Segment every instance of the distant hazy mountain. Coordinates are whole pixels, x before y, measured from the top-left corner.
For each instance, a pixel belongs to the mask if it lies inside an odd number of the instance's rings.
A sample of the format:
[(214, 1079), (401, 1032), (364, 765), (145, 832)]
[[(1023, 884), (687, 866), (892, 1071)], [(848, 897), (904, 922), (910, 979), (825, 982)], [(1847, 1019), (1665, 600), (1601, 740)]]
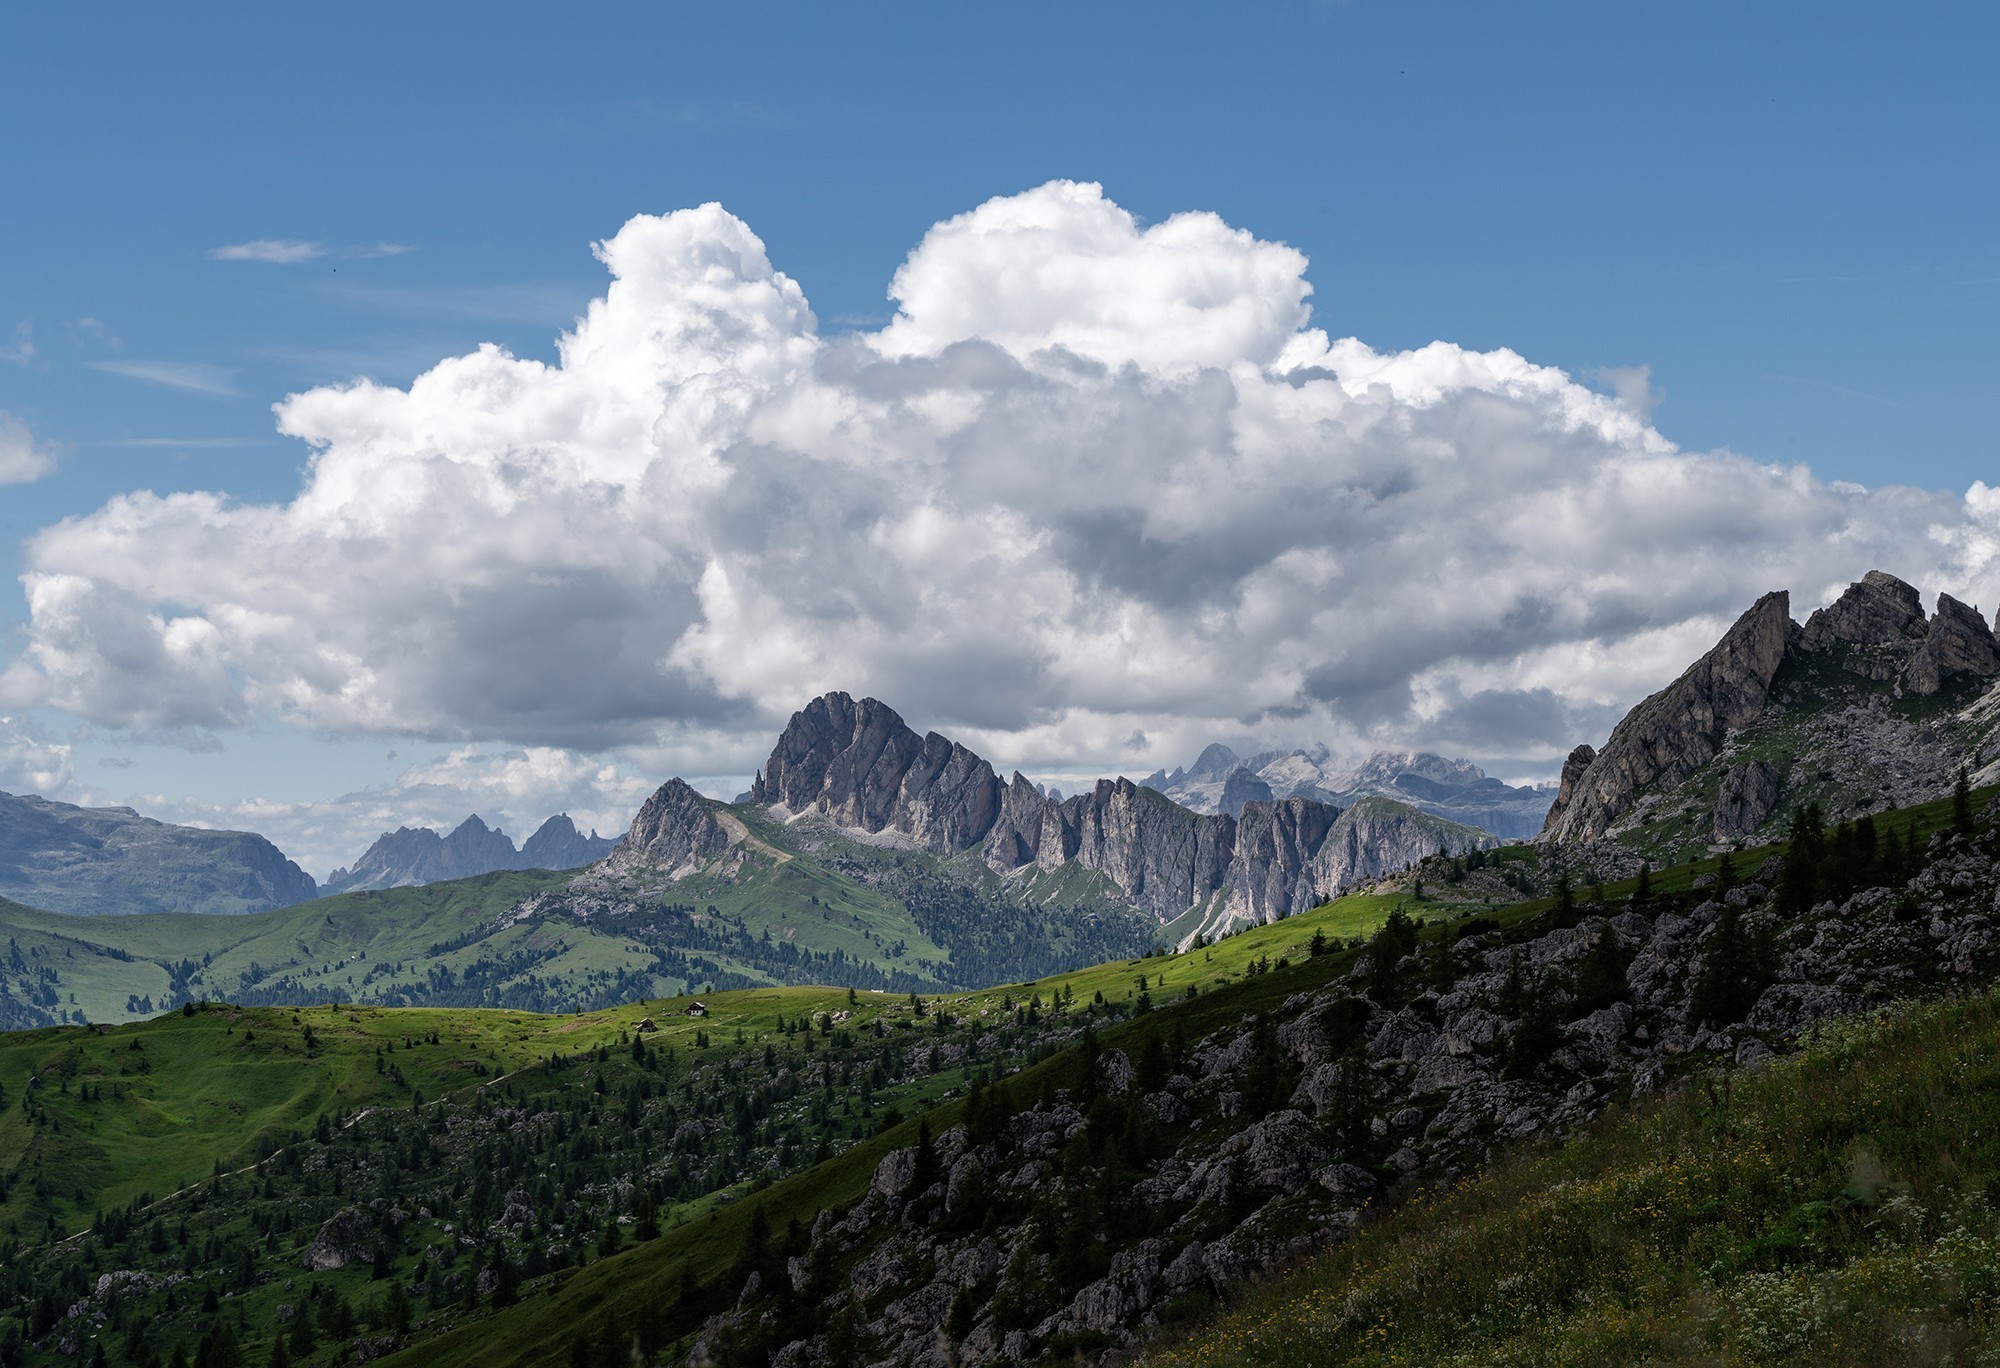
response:
[(1430, 752), (1378, 752), (1351, 770), (1332, 764), (1325, 749), (1266, 752), (1245, 758), (1218, 742), (1207, 746), (1191, 767), (1157, 771), (1140, 782), (1198, 812), (1239, 816), (1246, 802), (1297, 797), (1344, 806), (1364, 796), (1388, 797), (1429, 813), (1509, 839), (1525, 839), (1538, 834), (1555, 795), (1552, 789), (1509, 786), (1468, 761), (1447, 759)]
[(351, 867), (334, 871), (321, 891), (325, 894), (371, 889), (413, 886), (511, 869), (569, 869), (591, 864), (607, 855), (616, 843), (614, 838), (580, 834), (566, 813), (549, 818), (518, 850), (506, 833), (489, 827), (475, 814), (443, 837), (430, 828), (403, 828), (381, 835)]
[(315, 897), (315, 881), (260, 834), (174, 826), (146, 818), (128, 808), (85, 808), (35, 797), (0, 794), (0, 896), (44, 910), (80, 915), (188, 912), (238, 915), (292, 905)]

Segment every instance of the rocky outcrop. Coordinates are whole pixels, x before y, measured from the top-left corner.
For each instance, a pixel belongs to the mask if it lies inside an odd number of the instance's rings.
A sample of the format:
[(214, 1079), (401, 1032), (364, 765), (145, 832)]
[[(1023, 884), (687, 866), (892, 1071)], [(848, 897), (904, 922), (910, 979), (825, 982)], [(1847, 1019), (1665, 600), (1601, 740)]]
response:
[(1550, 828), (1557, 827), (1579, 789), (1580, 782), (1598, 756), (1596, 750), (1588, 744), (1580, 744), (1571, 751), (1561, 771), (1558, 793), (1545, 819), (1545, 825)]
[(1746, 838), (1757, 829), (1776, 808), (1782, 792), (1782, 776), (1764, 760), (1754, 760), (1733, 766), (1723, 774), (1714, 816), (1714, 839), (1720, 843)]
[(1911, 693), (1927, 697), (1939, 693), (1951, 679), (1961, 677), (1992, 678), (2000, 674), (2000, 652), (1992, 630), (1978, 610), (1942, 593), (1938, 595), (1936, 616), (1931, 620), (1922, 643), (1904, 671), (1904, 679)]
[(39, 798), (0, 793), (0, 897), (49, 911), (78, 915), (120, 915), (165, 912), (243, 914), (287, 906), (312, 899), (318, 891), (314, 880), (266, 839), (253, 833), (182, 827), (143, 817), (130, 808), (86, 808)]
[(608, 854), (616, 842), (607, 837), (581, 835), (566, 814), (548, 818), (518, 851), (505, 832), (490, 827), (475, 813), (443, 837), (431, 828), (402, 828), (380, 836), (353, 866), (332, 872), (322, 890), (322, 896), (360, 890), (416, 886), (510, 869), (573, 869), (592, 863)]
[(624, 859), (639, 859), (670, 871), (682, 871), (726, 850), (731, 844), (730, 835), (711, 809), (709, 801), (677, 777), (662, 785), (643, 805), (613, 856)]
[[(1262, 921), (1316, 905), (1353, 880), (1397, 869), (1426, 854), (1463, 851), (1496, 843), (1484, 834), (1385, 800), (1372, 800), (1352, 812), (1300, 797), (1276, 802), (1251, 775), (1237, 814), (1200, 814), (1125, 778), (1105, 780), (1064, 800), (1046, 796), (1019, 772), (1003, 785), (985, 761), (935, 732), (920, 738), (885, 704), (834, 692), (795, 713), (751, 791), (752, 799), (793, 817), (812, 813), (868, 834), (896, 833), (946, 857), (974, 850), (988, 867), (1003, 874), (1053, 870), (1070, 863), (1105, 874), (1138, 908), (1165, 922), (1202, 908), (1199, 930), (1214, 932), (1233, 922)], [(1218, 744), (1206, 749), (1198, 765), (1228, 773), (1237, 757)]]
[(340, 1269), (352, 1263), (372, 1260), (381, 1241), (381, 1220), (377, 1213), (362, 1207), (346, 1207), (325, 1220), (301, 1260), (302, 1267), (311, 1272), (324, 1272)]
[(1717, 755), (1730, 729), (1761, 715), (1792, 633), (1788, 593), (1780, 591), (1766, 595), (1738, 619), (1721, 641), (1671, 685), (1638, 705), (1614, 730), (1608, 743), (1565, 788), (1544, 829), (1543, 840), (1588, 841), (1600, 837), (1645, 786), (1682, 780)]
[(1811, 614), (1798, 638), (1798, 649), (1810, 653), (1832, 653), (1847, 671), (1878, 681), (1893, 679), (1909, 659), (1910, 652), (1926, 638), (1926, 624), (1919, 594), (1913, 586), (1886, 572), (1871, 571), (1845, 591), (1834, 603)]

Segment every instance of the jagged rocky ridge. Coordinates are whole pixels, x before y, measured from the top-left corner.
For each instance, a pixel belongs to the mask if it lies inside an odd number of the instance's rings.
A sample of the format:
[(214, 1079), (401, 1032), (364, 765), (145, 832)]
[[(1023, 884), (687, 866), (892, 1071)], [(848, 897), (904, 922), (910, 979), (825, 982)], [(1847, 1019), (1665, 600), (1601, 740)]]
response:
[(986, 760), (935, 732), (921, 737), (881, 702), (830, 692), (794, 715), (751, 790), (751, 800), (793, 817), (816, 814), (872, 837), (888, 835), (943, 856), (973, 855), (997, 873), (1013, 876), (1074, 865), (1106, 875), (1141, 910), (1178, 930), (1180, 940), (1246, 923), (1261, 923), (1308, 909), (1352, 885), (1437, 853), (1459, 853), (1496, 844), (1490, 835), (1382, 798), (1366, 798), (1346, 808), (1305, 798), (1249, 800), (1237, 815), (1196, 813), (1129, 779), (1100, 780), (1092, 789), (1061, 800), (1049, 798), (1019, 772), (1003, 784)]
[(251, 833), (176, 826), (146, 818), (129, 808), (86, 808), (36, 797), (0, 794), (0, 896), (43, 910), (78, 915), (172, 912), (243, 914), (292, 905), (315, 897), (315, 881), (264, 837)]
[(1978, 610), (1940, 593), (1935, 615), (1926, 619), (1917, 589), (1891, 575), (1873, 570), (1800, 626), (1790, 618), (1788, 592), (1768, 593), (1740, 617), (1716, 645), (1667, 688), (1643, 701), (1620, 722), (1601, 751), (1584, 744), (1570, 754), (1540, 839), (1561, 843), (1591, 842), (1607, 836), (1649, 845), (1723, 843), (1752, 837), (1810, 798), (1838, 816), (1941, 797), (1961, 764), (1977, 769), (1996, 718), (1976, 702), (2000, 672), (2000, 646)]
[(1509, 786), (1468, 761), (1447, 759), (1431, 752), (1377, 752), (1352, 770), (1332, 764), (1325, 749), (1264, 752), (1245, 758), (1221, 743), (1212, 743), (1190, 767), (1158, 771), (1139, 782), (1196, 811), (1238, 816), (1246, 802), (1298, 796), (1339, 806), (1369, 795), (1389, 798), (1455, 822), (1480, 828), (1504, 839), (1526, 839), (1540, 832), (1553, 795), (1547, 788)]
[[(1657, 1091), (1690, 1069), (1754, 1063), (1820, 1022), (1918, 993), (1989, 984), (2000, 970), (2000, 869), (1991, 844), (1948, 832), (1933, 838), (1919, 872), (1784, 912), (1785, 867), (1774, 857), (1744, 885), (1694, 894), (1695, 904), (1590, 906), (1501, 932), (1475, 921), (1436, 946), (1384, 933), (1341, 981), (1292, 995), (1273, 1013), (1182, 1044), (1165, 1033), (1128, 1051), (1084, 1048), (1065, 1086), (1043, 1086), (1036, 1097), (996, 1090), (968, 1106), (968, 1123), (883, 1158), (859, 1203), (822, 1214), (778, 1278), (753, 1273), (730, 1311), (709, 1320), (689, 1361), (723, 1361), (751, 1349), (788, 1368), (861, 1362), (932, 1367), (1115, 1357), (1187, 1297), (1219, 1296), (1353, 1230), (1367, 1207), (1479, 1167), (1507, 1143), (1568, 1134), (1616, 1100)], [(786, 1313), (801, 1298), (814, 1309), (809, 1325)]]
[(609, 854), (617, 843), (612, 838), (581, 834), (566, 813), (550, 817), (517, 849), (506, 833), (489, 827), (475, 813), (443, 837), (431, 828), (400, 828), (379, 837), (353, 866), (332, 872), (322, 890), (323, 895), (362, 890), (412, 886), (512, 869), (569, 869), (589, 865)]

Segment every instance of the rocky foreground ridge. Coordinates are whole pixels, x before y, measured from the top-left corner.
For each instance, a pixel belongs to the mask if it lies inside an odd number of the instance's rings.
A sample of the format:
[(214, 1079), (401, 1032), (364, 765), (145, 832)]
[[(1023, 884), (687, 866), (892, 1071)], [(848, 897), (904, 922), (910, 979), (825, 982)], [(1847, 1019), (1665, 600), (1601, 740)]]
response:
[(1947, 792), (1960, 765), (1978, 769), (1997, 717), (1976, 705), (2000, 671), (2000, 652), (1992, 628), (1978, 610), (1940, 593), (1935, 614), (1927, 617), (1916, 588), (1882, 571), (1872, 571), (1800, 626), (1790, 618), (1788, 592), (1768, 593), (1738, 619), (1720, 641), (1667, 688), (1643, 701), (1620, 722), (1602, 749), (1579, 745), (1568, 758), (1540, 839), (1577, 844), (1609, 837), (1669, 849), (1731, 842), (1770, 832), (1798, 804), (1815, 800), (1836, 817), (1936, 798)]
[(1106, 875), (1140, 909), (1176, 930), (1181, 941), (1236, 925), (1262, 923), (1309, 909), (1353, 885), (1438, 853), (1457, 854), (1498, 844), (1484, 831), (1439, 819), (1397, 802), (1369, 797), (1344, 808), (1305, 798), (1245, 802), (1238, 815), (1197, 813), (1122, 777), (1064, 799), (1050, 798), (1019, 772), (1003, 783), (985, 759), (935, 732), (920, 737), (885, 703), (829, 692), (793, 716), (751, 790), (750, 799), (788, 817), (818, 816), (867, 836), (900, 840), (944, 857), (970, 856), (1002, 875), (1023, 876), (1072, 864)]
[(761, 1354), (785, 1368), (841, 1364), (970, 1365), (1101, 1358), (1144, 1337), (1181, 1305), (1223, 1294), (1355, 1228), (1366, 1207), (1479, 1166), (1509, 1142), (1568, 1133), (1616, 1099), (1654, 1092), (1691, 1068), (1751, 1065), (1818, 1023), (1913, 994), (1989, 984), (2000, 969), (2000, 867), (1991, 836), (1946, 831), (1918, 850), (1866, 826), (1814, 837), (1803, 853), (1771, 858), (1739, 885), (1721, 872), (1689, 896), (1559, 907), (1506, 930), (1474, 918), (1433, 943), (1393, 922), (1339, 980), (1287, 997), (1274, 1011), (1188, 1041), (1169, 1028), (1133, 1033), (1126, 1050), (1099, 1049), (1085, 1030), (1068, 1080), (974, 1093), (963, 1124), (885, 1157), (859, 1203), (823, 1214), (780, 1264), (751, 1272), (731, 1310), (709, 1320), (690, 1363)]

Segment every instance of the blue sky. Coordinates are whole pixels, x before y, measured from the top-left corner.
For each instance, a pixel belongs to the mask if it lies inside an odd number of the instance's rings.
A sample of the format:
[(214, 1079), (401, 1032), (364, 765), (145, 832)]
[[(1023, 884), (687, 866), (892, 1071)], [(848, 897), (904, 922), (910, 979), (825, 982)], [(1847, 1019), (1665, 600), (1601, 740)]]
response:
[[(935, 223), (1060, 178), (1093, 183), (1143, 225), (1195, 210), (1306, 255), (1313, 326), (1389, 354), (1441, 339), (1480, 354), (1505, 348), (1608, 393), (1631, 368), (1650, 367), (1650, 391), (1629, 401), (1678, 449), (1808, 465), (1816, 478), (1960, 493), (1995, 470), (1990, 395), (2000, 297), (1996, 204), (2000, 101), (1989, 68), (2000, 17), (1988, 6), (1355, 4), (1288, 5), (736, 6), (15, 6), (0, 17), (0, 114), (13, 132), (0, 165), (0, 406), (59, 457), (54, 474), (0, 488), (0, 561), (21, 574), (26, 537), (129, 491), (216, 491), (243, 505), (283, 504), (301, 490), (306, 446), (276, 433), (271, 406), (285, 395), (366, 375), (394, 387), (486, 341), (541, 361), (607, 280), (589, 250), (631, 218), (721, 201), (805, 293), (823, 338), (887, 324), (889, 281)], [(263, 799), (305, 824), (305, 806), (373, 788), (363, 825), (395, 809), (413, 760), (542, 746), (627, 774), (605, 813), (660, 766), (741, 775), (781, 690), (709, 712), (702, 744), (668, 727), (651, 736), (348, 721), (248, 704), (227, 721), (146, 725), (136, 712), (46, 689), (8, 705), (35, 745), (65, 748), (69, 791), (211, 818)], [(951, 708), (944, 686), (911, 720), (958, 724), (1051, 774), (1174, 760), (1107, 749), (1058, 717)], [(1136, 708), (1159, 749), (1234, 725), (1234, 739), (1284, 731), (1283, 707)], [(1547, 769), (1552, 740), (1489, 738), (1485, 757), (1523, 774)], [(1693, 641), (1724, 605), (1692, 603), (1629, 630)], [(27, 599), (0, 595), (0, 665), (26, 649)], [(1355, 724), (1354, 743), (1424, 738), (1391, 721)], [(219, 250), (261, 242), (296, 260), (217, 259)], [(1630, 700), (1606, 682), (1570, 725)], [(1079, 706), (1127, 729), (1124, 713), (1095, 694)], [(445, 806), (481, 790), (415, 786)]]

